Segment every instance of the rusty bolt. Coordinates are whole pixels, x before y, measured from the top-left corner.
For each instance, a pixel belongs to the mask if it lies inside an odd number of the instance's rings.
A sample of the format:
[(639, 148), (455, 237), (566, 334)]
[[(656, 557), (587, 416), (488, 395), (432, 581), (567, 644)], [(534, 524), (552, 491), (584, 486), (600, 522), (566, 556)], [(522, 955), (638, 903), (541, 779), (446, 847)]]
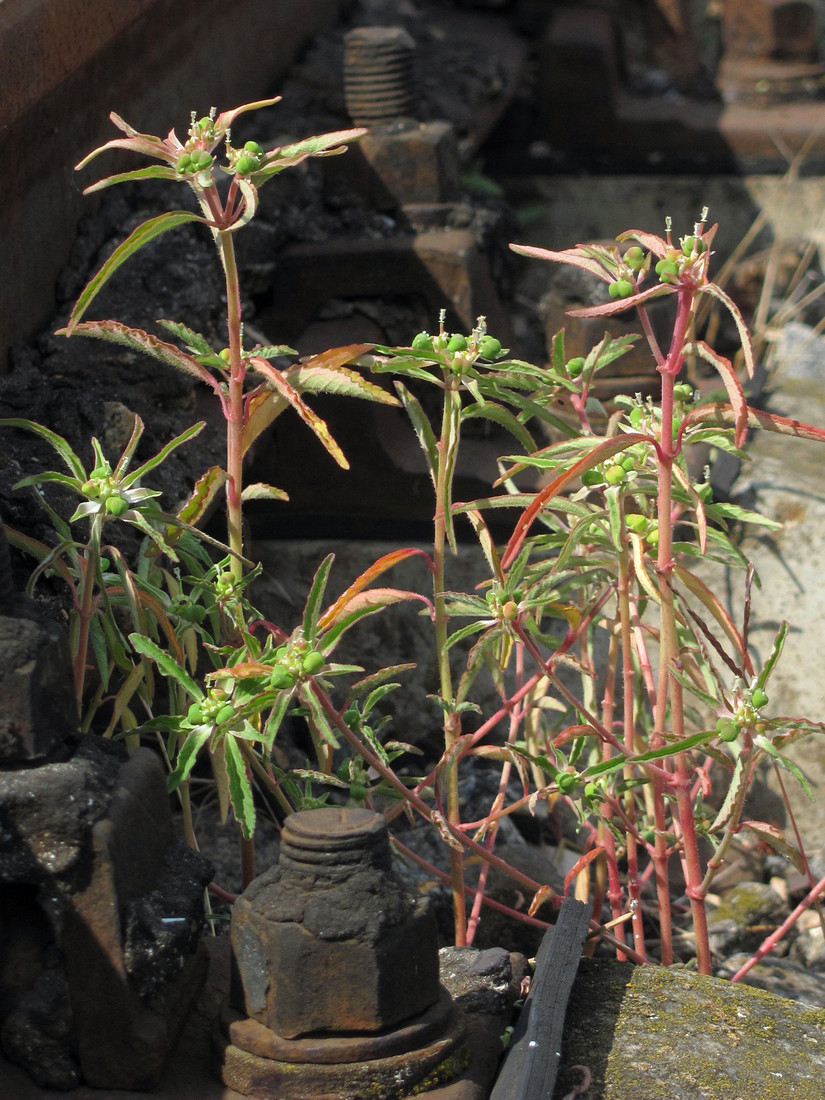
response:
[(354, 123), (367, 126), (413, 115), (416, 95), (414, 68), (415, 42), (402, 27), (369, 26), (356, 28), (346, 34), (344, 49), (344, 81), (347, 109)]
[(388, 831), (381, 815), (353, 808), (325, 808), (293, 814), (283, 827), (279, 865), (258, 878), (236, 902), (232, 919), (233, 975), (232, 1006), (286, 1039), (318, 1032), (374, 1032), (393, 1026), (430, 1008), (439, 998), (437, 935), (435, 921), (426, 904), (410, 893), (392, 871)]

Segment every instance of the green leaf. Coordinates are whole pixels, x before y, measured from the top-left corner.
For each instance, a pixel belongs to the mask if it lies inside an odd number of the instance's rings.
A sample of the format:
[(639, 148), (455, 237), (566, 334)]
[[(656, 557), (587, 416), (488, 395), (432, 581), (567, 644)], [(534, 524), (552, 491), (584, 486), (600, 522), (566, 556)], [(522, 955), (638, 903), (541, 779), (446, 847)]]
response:
[(261, 483), (253, 483), (244, 487), (241, 496), (242, 501), (265, 499), (284, 501), (289, 499), (288, 493), (273, 486)]
[(167, 791), (172, 792), (187, 778), (195, 763), (200, 750), (207, 741), (211, 733), (209, 727), (199, 727), (190, 733), (179, 749), (174, 769), (167, 778)]
[[(288, 380), (286, 373), (280, 371), (270, 365), (266, 360), (251, 355), (247, 360), (247, 364), (267, 379), (277, 393), (289, 403), (305, 423), (314, 433), (334, 460), (344, 469), (349, 469), (349, 464), (341, 449), (332, 436), (325, 421), (310, 409), (303, 400), (298, 392)], [(244, 436), (244, 451), (248, 448), (250, 441), (246, 432)]]
[(315, 574), (310, 591), (307, 598), (303, 618), (303, 637), (313, 645), (316, 641), (318, 629), (318, 621), (320, 617), (320, 607), (324, 594), (335, 555), (331, 552), (322, 562)]
[(72, 335), (80, 335), (104, 340), (142, 352), (195, 378), (220, 394), (220, 384), (206, 368), (195, 358), (182, 351), (178, 347), (142, 330), (133, 328), (115, 321), (84, 321), (71, 328), (58, 330), (57, 334)]
[(193, 700), (202, 701), (204, 697), (204, 692), (177, 662), (153, 641), (144, 635), (131, 633), (129, 639), (136, 651), (149, 657), (154, 660), (162, 674), (175, 680), (188, 694)]
[(294, 349), (286, 345), (262, 345), (254, 348), (252, 353), (256, 356), (267, 360), (288, 356), (297, 356), (299, 353)]
[(776, 826), (761, 821), (747, 820), (741, 822), (741, 828), (746, 828), (752, 832), (764, 843), (790, 861), (800, 874), (806, 874), (808, 869), (806, 861), (800, 852), (785, 836)]
[(83, 290), (72, 312), (66, 329), (61, 331), (70, 336), (91, 302), (114, 273), (128, 258), (150, 241), (162, 234), (183, 224), (194, 222), (206, 223), (202, 216), (187, 211), (170, 211), (148, 220), (138, 227), (112, 254)]
[(293, 700), (293, 691), (284, 691), (279, 696), (271, 710), (266, 722), (262, 739), (266, 751), (270, 753), (279, 728)]
[(158, 319), (157, 323), (172, 333), (185, 343), (187, 347), (194, 355), (211, 356), (215, 354), (214, 350), (204, 336), (181, 323), (166, 319)]
[(309, 722), (313, 728), (323, 740), (335, 748), (339, 748), (339, 741), (337, 733), (333, 728), (321, 703), (315, 692), (309, 684), (299, 691), (300, 698), (306, 705), (309, 711)]
[(469, 407), (462, 412), (462, 419), (485, 418), (503, 427), (512, 435), (529, 451), (533, 451), (536, 445), (531, 435), (520, 421), (507, 409), (500, 405), (488, 401), (481, 405), (474, 405)]
[(762, 669), (756, 681), (755, 687), (764, 689), (771, 674), (780, 656), (785, 643), (788, 631), (788, 625), (787, 621), (783, 621), (773, 643), (771, 652)]
[(82, 462), (72, 449), (68, 442), (60, 435), (30, 420), (18, 418), (5, 418), (0, 420), (0, 427), (15, 427), (31, 431), (40, 436), (52, 445), (64, 461), (72, 474), (82, 483), (87, 479)]
[(433, 485), (437, 485), (438, 455), (438, 449), (434, 433), (427, 417), (419, 401), (400, 383), (396, 381), (396, 389), (409, 418), (426, 458)]
[(778, 750), (766, 736), (760, 734), (754, 737), (754, 744), (768, 755), (773, 761), (775, 765), (784, 769), (794, 776), (803, 788), (811, 803), (815, 803), (815, 796), (808, 781), (798, 766)]
[(84, 189), (83, 194), (87, 195), (123, 182), (129, 182), (150, 179), (176, 180), (178, 178), (176, 170), (170, 166), (152, 165), (147, 167), (106, 177)]
[(182, 432), (165, 445), (155, 456), (145, 462), (133, 472), (125, 476), (122, 480), (122, 484), (125, 488), (129, 488), (144, 477), (147, 473), (161, 465), (174, 450), (199, 434), (205, 426), (205, 421), (200, 421)]
[(227, 479), (225, 471), (219, 467), (215, 466), (206, 471), (198, 480), (189, 498), (178, 514), (178, 518), (182, 522), (195, 526), (204, 518)]
[(255, 810), (252, 792), (241, 751), (236, 740), (231, 734), (226, 735), (224, 759), (229, 785), (230, 798), (235, 818), (240, 826), (243, 837), (248, 840), (253, 837), (255, 826)]

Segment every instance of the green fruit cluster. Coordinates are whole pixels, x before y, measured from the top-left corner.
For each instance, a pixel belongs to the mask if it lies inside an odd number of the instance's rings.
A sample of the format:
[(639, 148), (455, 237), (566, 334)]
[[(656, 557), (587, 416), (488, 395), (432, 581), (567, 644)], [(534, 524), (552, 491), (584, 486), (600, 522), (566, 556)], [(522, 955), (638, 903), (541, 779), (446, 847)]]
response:
[(178, 173), (184, 175), (205, 171), (211, 169), (213, 162), (213, 156), (205, 150), (196, 149), (189, 153), (183, 153), (178, 159), (176, 166)]
[(225, 724), (235, 719), (236, 712), (235, 708), (221, 689), (212, 689), (202, 701), (191, 704), (187, 713), (187, 721), (191, 726), (210, 725), (216, 726)]
[(614, 299), (624, 299), (633, 295), (635, 289), (632, 283), (626, 278), (619, 278), (609, 284), (608, 289), (609, 296)]

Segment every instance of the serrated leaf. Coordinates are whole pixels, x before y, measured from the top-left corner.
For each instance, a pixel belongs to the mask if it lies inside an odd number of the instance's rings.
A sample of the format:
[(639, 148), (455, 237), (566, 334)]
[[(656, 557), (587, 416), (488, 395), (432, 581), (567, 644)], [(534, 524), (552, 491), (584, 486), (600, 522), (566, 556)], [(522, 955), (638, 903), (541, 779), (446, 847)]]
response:
[(106, 177), (83, 189), (83, 194), (87, 195), (102, 190), (120, 183), (138, 181), (148, 179), (157, 179), (174, 180), (178, 179), (176, 169), (171, 166), (154, 165)]
[(178, 518), (183, 522), (195, 527), (204, 518), (227, 479), (225, 471), (219, 467), (215, 466), (206, 471), (197, 481), (188, 500), (178, 513)]
[(148, 637), (133, 632), (128, 638), (137, 652), (147, 656), (154, 660), (162, 674), (175, 680), (188, 694), (193, 699), (199, 701), (205, 697), (202, 690), (178, 663), (164, 650)]
[(429, 563), (429, 556), (419, 548), (409, 547), (392, 551), (382, 556), (366, 569), (359, 576), (334, 603), (320, 617), (318, 625), (320, 630), (325, 630), (334, 624), (342, 611), (357, 594), (365, 589), (384, 573), (397, 564), (412, 557), (422, 557)]
[(228, 779), (230, 798), (234, 814), (244, 839), (251, 839), (254, 834), (255, 824), (255, 810), (252, 792), (243, 757), (237, 742), (232, 734), (227, 734), (224, 744), (225, 749), (224, 760)]
[(424, 452), (433, 485), (437, 485), (438, 449), (434, 433), (425, 412), (419, 401), (400, 383), (396, 381), (396, 389), (410, 420), (421, 447)]
[(808, 781), (799, 767), (792, 761), (781, 753), (765, 735), (754, 736), (754, 744), (763, 751), (771, 758), (775, 765), (784, 769), (794, 776), (803, 788), (811, 803), (815, 802), (814, 794)]
[(65, 439), (60, 435), (37, 423), (24, 418), (5, 418), (0, 420), (0, 427), (14, 427), (31, 431), (51, 444), (63, 460), (74, 477), (83, 482), (87, 479), (82, 462)]
[(167, 778), (167, 788), (169, 792), (173, 791), (187, 778), (195, 763), (200, 750), (207, 741), (211, 733), (211, 728), (203, 726), (196, 729), (191, 732), (180, 747), (177, 756), (175, 768)]
[(582, 250), (582, 246), (570, 249), (555, 251), (535, 246), (515, 244), (511, 243), (509, 246), (512, 251), (528, 257), (562, 263), (579, 267), (607, 282), (612, 282), (614, 275), (606, 270), (602, 263)]
[(799, 873), (805, 875), (808, 869), (805, 859), (799, 851), (776, 826), (760, 821), (746, 820), (741, 822), (741, 828), (746, 828), (756, 835), (761, 841), (790, 861)]
[(764, 689), (771, 674), (780, 656), (785, 643), (789, 627), (787, 621), (783, 621), (773, 643), (770, 655), (765, 662), (756, 682), (756, 688)]
[(70, 328), (57, 330), (57, 334), (74, 335), (81, 335), (110, 342), (142, 352), (193, 377), (220, 393), (220, 384), (199, 361), (176, 346), (142, 330), (133, 328), (115, 321), (108, 320), (82, 322)]
[(319, 642), (319, 649), (326, 654), (332, 652), (343, 634), (362, 618), (376, 613), (385, 607), (396, 603), (410, 601), (421, 601), (432, 613), (432, 605), (427, 598), (416, 592), (385, 588), (372, 588), (358, 593), (349, 600), (336, 617), (334, 625), (324, 633)]
[[(282, 398), (284, 398), (321, 442), (327, 451), (342, 468), (349, 469), (349, 464), (341, 449), (332, 436), (325, 421), (310, 409), (303, 400), (297, 390), (290, 384), (285, 373), (279, 371), (264, 359), (251, 356), (247, 359), (247, 364), (264, 376)], [(245, 431), (244, 436), (244, 452), (248, 447), (251, 441)]]
[(512, 435), (529, 451), (533, 451), (536, 445), (531, 435), (520, 421), (507, 408), (487, 400), (483, 405), (475, 404), (462, 411), (462, 419), (474, 419), (483, 418), (495, 423), (504, 428)]
[(263, 483), (253, 483), (244, 487), (241, 496), (242, 501), (265, 499), (284, 501), (289, 500), (288, 494), (284, 491)]
[(132, 255), (150, 241), (162, 234), (181, 225), (193, 222), (207, 224), (202, 216), (186, 211), (180, 210), (166, 212), (141, 224), (123, 243), (119, 245), (83, 290), (72, 312), (65, 330), (66, 335), (72, 334), (89, 305), (116, 270)]
[(727, 391), (734, 417), (734, 439), (737, 446), (741, 446), (744, 442), (748, 421), (748, 410), (743, 389), (730, 361), (712, 348), (704, 341), (695, 341), (685, 345), (684, 350), (685, 354), (695, 353), (715, 367), (721, 376)]
[(206, 356), (214, 354), (214, 350), (203, 335), (191, 329), (182, 323), (166, 319), (158, 319), (157, 323), (182, 340), (193, 354)]
[(731, 298), (716, 284), (711, 281), (700, 287), (698, 292), (711, 296), (723, 304), (734, 319), (740, 339), (748, 377), (753, 378), (755, 368), (752, 341), (748, 328), (738, 308)]
[(621, 313), (628, 309), (641, 305), (653, 299), (675, 293), (677, 288), (669, 284), (660, 284), (622, 299), (613, 299), (609, 302), (598, 305), (565, 311), (569, 317), (586, 318), (610, 316)]
[(703, 604), (716, 620), (733, 645), (740, 662), (746, 662), (748, 658), (744, 648), (743, 641), (730, 615), (713, 592), (698, 578), (682, 566), (674, 565), (673, 576)]
[(303, 618), (303, 632), (304, 638), (314, 644), (319, 627), (319, 612), (320, 606), (328, 580), (330, 571), (335, 557), (334, 553), (330, 553), (322, 562), (315, 573), (305, 607)]
[[(811, 439), (820, 442), (825, 442), (825, 430), (794, 419), (746, 406), (748, 426), (798, 438)], [(684, 422), (693, 423), (706, 423), (717, 426), (729, 425), (735, 420), (730, 406), (724, 403), (711, 404), (696, 406), (687, 413)]]
[(519, 519), (502, 557), (502, 567), (506, 570), (518, 553), (531, 526), (547, 502), (553, 497), (557, 496), (568, 483), (578, 477), (585, 471), (602, 462), (636, 442), (647, 442), (647, 437), (638, 433), (627, 433), (621, 436), (603, 440), (591, 449), (589, 453), (566, 469), (535, 495), (532, 502)]

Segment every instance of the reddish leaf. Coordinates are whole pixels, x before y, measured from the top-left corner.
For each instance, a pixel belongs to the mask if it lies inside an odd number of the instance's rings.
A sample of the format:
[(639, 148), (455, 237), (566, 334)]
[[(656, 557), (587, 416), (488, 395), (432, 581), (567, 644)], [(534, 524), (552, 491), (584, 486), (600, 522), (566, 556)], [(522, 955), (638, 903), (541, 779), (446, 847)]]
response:
[(694, 352), (711, 364), (719, 371), (728, 394), (732, 410), (735, 429), (734, 439), (737, 446), (743, 445), (748, 422), (748, 408), (742, 386), (730, 361), (718, 353), (704, 341), (696, 341), (685, 346), (685, 353)]
[(649, 442), (649, 437), (640, 433), (626, 433), (603, 441), (562, 473), (535, 495), (531, 503), (522, 514), (509, 541), (501, 560), (501, 565), (504, 570), (508, 569), (517, 555), (530, 528), (547, 501), (559, 494), (566, 485), (582, 473), (636, 442)]
[(675, 293), (678, 288), (672, 285), (662, 283), (641, 292), (622, 299), (616, 299), (599, 305), (566, 311), (568, 316), (584, 318), (613, 315), (642, 304), (648, 300), (669, 295)]
[(341, 613), (354, 598), (382, 574), (400, 562), (414, 556), (424, 557), (430, 565), (429, 557), (425, 552), (417, 548), (412, 547), (395, 550), (378, 559), (360, 575), (338, 599), (333, 605), (326, 610), (320, 618), (318, 625), (321, 630), (325, 630), (335, 623)]

